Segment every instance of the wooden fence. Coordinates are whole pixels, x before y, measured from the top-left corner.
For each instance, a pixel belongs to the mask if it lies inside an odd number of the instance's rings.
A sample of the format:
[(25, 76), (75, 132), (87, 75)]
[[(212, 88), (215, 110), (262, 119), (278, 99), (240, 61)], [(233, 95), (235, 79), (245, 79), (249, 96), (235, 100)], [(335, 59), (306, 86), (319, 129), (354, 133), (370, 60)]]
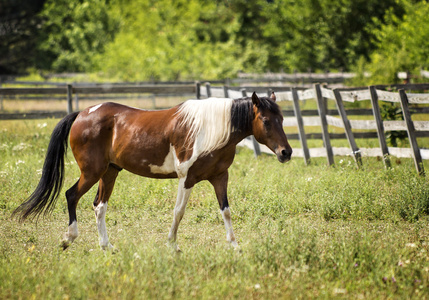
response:
[[(97, 85), (67, 85), (55, 87), (10, 88), (0, 88), (0, 102), (4, 96), (13, 97), (23, 96), (24, 99), (43, 100), (56, 100), (67, 99), (67, 111), (51, 112), (53, 111), (39, 112), (13, 113), (6, 113), (0, 114), (0, 120), (39, 118), (60, 117), (75, 110), (79, 110), (79, 96), (85, 96), (92, 95), (96, 96), (94, 99), (100, 100), (100, 96), (105, 95), (127, 95), (131, 94), (170, 95), (196, 95), (197, 87), (195, 83), (191, 84), (167, 84), (128, 85), (109, 84)], [(106, 101), (106, 98), (101, 99)]]
[[(312, 89), (300, 88), (270, 87), (245, 87), (238, 90), (227, 86), (212, 88), (209, 82), (200, 88), (199, 96), (204, 97), (218, 97), (237, 98), (246, 96), (247, 91), (256, 91), (260, 94), (269, 94), (275, 90), (278, 101), (290, 101), (293, 106), (293, 111), (283, 111), (285, 116), (283, 126), (288, 127), (298, 127), (298, 135), (288, 135), (288, 139), (299, 139), (302, 147), (294, 150), (294, 156), (303, 157), (308, 164), (311, 157), (319, 157), (326, 156), (328, 165), (334, 165), (333, 155), (352, 155), (359, 167), (362, 163), (361, 156), (382, 156), (386, 167), (390, 167), (390, 154), (399, 157), (413, 157), (418, 174), (424, 174), (422, 159), (429, 159), (429, 149), (419, 149), (417, 142), (417, 137), (429, 137), (429, 121), (412, 121), (411, 114), (429, 114), (429, 93), (406, 93), (406, 90), (429, 90), (429, 84), (401, 85), (393, 86), (398, 92), (387, 91), (391, 86), (372, 86), (365, 88), (355, 88), (327, 89), (316, 83)], [(380, 110), (379, 101), (392, 102), (401, 104), (403, 120), (382, 120)], [(387, 147), (386, 133), (390, 131), (406, 131), (412, 148)], [(355, 138), (378, 138), (380, 148), (358, 148)], [(345, 109), (344, 102), (354, 102), (370, 100), (372, 109)], [(262, 145), (256, 145), (254, 139), (246, 139), (241, 144), (253, 148), (256, 155), (260, 152), (272, 153), (269, 149)], [(314, 99), (317, 104), (317, 110), (300, 111), (300, 101), (304, 101)], [(306, 140), (311, 138), (322, 139), (324, 148), (309, 148)], [(331, 147), (331, 139), (347, 139), (350, 147)], [(321, 126), (321, 133), (305, 133), (305, 126)], [(372, 115), (372, 120), (350, 120), (351, 115)], [(343, 128), (344, 134), (329, 133), (329, 126)], [(336, 110), (327, 110), (327, 100), (335, 100)], [(373, 130), (372, 132), (362, 131), (354, 132), (358, 130)]]
[[(244, 73), (238, 73), (237, 78), (231, 80), (226, 84), (238, 84), (261, 83), (279, 83), (295, 85), (308, 86), (318, 83), (322, 83), (332, 86), (343, 86), (346, 81), (355, 77), (357, 73), (343, 72), (334, 72), (314, 73), (310, 72), (302, 73), (294, 72), (296, 73), (274, 73), (270, 72), (262, 74)], [(429, 78), (429, 71), (424, 70), (420, 70), (420, 74), (412, 74), (406, 71), (397, 73), (397, 78), (406, 82), (410, 82), (414, 77)], [(365, 73), (364, 75), (369, 77), (370, 73)]]
[[(303, 157), (308, 164), (311, 157), (326, 157), (329, 165), (334, 164), (334, 155), (351, 155), (359, 167), (362, 163), (361, 156), (382, 156), (386, 167), (390, 166), (389, 154), (399, 157), (410, 157), (414, 159), (417, 171), (424, 174), (422, 159), (429, 159), (429, 149), (419, 149), (416, 138), (429, 137), (429, 121), (415, 121), (411, 120), (411, 114), (429, 114), (429, 93), (410, 93), (405, 90), (429, 90), (429, 84), (409, 84), (392, 86), (398, 92), (387, 91), (391, 86), (373, 86), (365, 88), (352, 88), (330, 89), (317, 84), (312, 88), (275, 86), (267, 87), (254, 86), (234, 87), (222, 86), (213, 88), (209, 82), (203, 85), (199, 83), (187, 84), (106, 85), (80, 86), (70, 85), (46, 88), (0, 88), (0, 98), (4, 96), (47, 96), (58, 95), (62, 98), (67, 99), (67, 113), (78, 109), (78, 95), (146, 94), (194, 95), (197, 99), (209, 97), (217, 97), (240, 98), (254, 91), (261, 95), (275, 91), (278, 101), (286, 101), (291, 103), (293, 110), (284, 110), (284, 127), (297, 127), (298, 134), (289, 134), (288, 139), (299, 139), (302, 148), (294, 148), (294, 156)], [(403, 120), (396, 121), (382, 120), (380, 110), (379, 101), (396, 102), (401, 104)], [(386, 141), (386, 134), (390, 131), (407, 131), (411, 147), (407, 148), (388, 147)], [(43, 118), (48, 117), (61, 117), (65, 115), (66, 111), (60, 112), (8, 114), (0, 114), (0, 119)], [(380, 148), (358, 148), (356, 138), (378, 138)], [(255, 150), (256, 155), (261, 152), (271, 153), (265, 146), (259, 144), (253, 139), (246, 139), (240, 145), (249, 146)], [(371, 109), (345, 109), (344, 102), (371, 101)], [(307, 139), (323, 139), (323, 148), (308, 148)], [(302, 102), (313, 99), (317, 104), (317, 109), (309, 110), (301, 110)], [(335, 139), (346, 139), (350, 147), (332, 147), (331, 142)], [(311, 133), (306, 132), (305, 126), (317, 126), (321, 128), (321, 132)], [(349, 116), (364, 115), (371, 116), (369, 120), (352, 120)], [(333, 133), (328, 130), (333, 127), (343, 128), (344, 133)], [(335, 101), (335, 109), (328, 109), (328, 101)]]

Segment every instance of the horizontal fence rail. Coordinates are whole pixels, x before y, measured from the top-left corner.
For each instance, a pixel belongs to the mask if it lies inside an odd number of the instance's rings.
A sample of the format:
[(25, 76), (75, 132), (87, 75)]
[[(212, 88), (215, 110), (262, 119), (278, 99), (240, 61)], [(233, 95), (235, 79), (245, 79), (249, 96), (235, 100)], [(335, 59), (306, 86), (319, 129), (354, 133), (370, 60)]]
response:
[[(361, 158), (367, 156), (381, 156), (386, 167), (390, 166), (390, 156), (414, 158), (416, 169), (420, 174), (424, 173), (422, 160), (429, 159), (429, 149), (422, 149), (418, 147), (417, 138), (429, 137), (429, 121), (413, 121), (411, 117), (415, 114), (429, 114), (429, 93), (415, 92), (429, 90), (429, 84), (383, 85), (355, 88), (340, 88), (332, 89), (316, 84), (311, 88), (301, 87), (269, 86), (250, 86), (232, 87), (227, 85), (219, 86), (222, 82), (206, 83), (202, 84), (185, 82), (180, 84), (166, 83), (130, 85), (112, 84), (91, 84), (59, 85), (54, 87), (0, 88), (0, 97), (24, 97), (28, 99), (60, 99), (67, 100), (67, 111), (52, 111), (41, 113), (30, 112), (10, 114), (0, 114), (0, 119), (29, 119), (53, 117), (58, 118), (62, 117), (66, 114), (78, 109), (78, 97), (84, 97), (94, 95), (103, 100), (114, 99), (113, 95), (167, 95), (187, 95), (193, 98), (201, 99), (210, 97), (229, 98), (239, 98), (244, 97), (255, 91), (260, 95), (270, 95), (274, 90), (278, 102), (289, 102), (294, 110), (283, 110), (284, 118), (283, 126), (297, 128), (298, 133), (288, 135), (288, 139), (296, 139), (300, 141), (301, 148), (294, 148), (294, 156), (303, 157), (307, 165), (312, 157), (326, 157), (329, 165), (334, 164), (334, 155), (352, 156), (359, 167), (362, 163)], [(388, 102), (400, 104), (401, 111), (403, 120), (382, 120), (380, 113), (379, 103)], [(386, 142), (386, 133), (393, 131), (406, 131), (410, 144), (410, 148), (389, 147)], [(243, 141), (241, 145), (254, 149), (256, 155), (262, 153), (272, 153), (267, 147), (258, 144), (252, 137)], [(376, 138), (380, 143), (380, 148), (359, 148), (355, 139)], [(345, 103), (353, 103), (360, 101), (371, 101), (371, 108), (353, 108), (345, 109)], [(318, 139), (323, 140), (323, 147), (309, 149), (307, 140)], [(345, 139), (349, 142), (349, 147), (333, 147), (330, 140)], [(302, 110), (300, 106), (308, 100), (316, 102), (317, 109)], [(320, 132), (311, 133), (306, 131), (309, 126), (320, 128)], [(367, 120), (349, 119), (353, 116), (368, 116)], [(336, 109), (328, 108), (327, 101), (334, 101)], [(334, 133), (329, 131), (333, 128), (340, 128), (344, 133)]]
[[(111, 98), (111, 95), (145, 94), (154, 95), (161, 95), (165, 96), (172, 95), (194, 95), (198, 98), (199, 96), (195, 93), (198, 91), (197, 84), (156, 84), (134, 85), (101, 84), (99, 85), (65, 85), (61, 87), (0, 88), (0, 98), (1, 106), (3, 106), (3, 97), (21, 97), (18, 99), (33, 100), (67, 100), (67, 110), (63, 112), (41, 112), (19, 113), (4, 113), (0, 114), (0, 120), (6, 120), (28, 118), (36, 119), (50, 117), (63, 117), (66, 113), (70, 113), (74, 110), (78, 110), (79, 104), (79, 97), (95, 95), (97, 100), (118, 100), (117, 96)], [(75, 107), (73, 109), (73, 101)]]

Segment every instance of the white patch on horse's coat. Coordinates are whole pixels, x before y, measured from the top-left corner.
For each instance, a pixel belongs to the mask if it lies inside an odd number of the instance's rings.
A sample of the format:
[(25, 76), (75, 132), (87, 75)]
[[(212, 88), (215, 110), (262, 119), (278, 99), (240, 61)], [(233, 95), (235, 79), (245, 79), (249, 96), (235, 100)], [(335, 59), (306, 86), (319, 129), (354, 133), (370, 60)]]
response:
[(100, 240), (99, 244), (103, 250), (109, 249), (113, 247), (109, 242), (107, 232), (105, 220), (105, 217), (107, 209), (107, 203), (100, 202), (95, 209), (96, 221), (99, 234)]
[(178, 178), (186, 177), (189, 169), (198, 158), (201, 152), (200, 147), (201, 139), (199, 135), (194, 143), (193, 151), (191, 157), (186, 161), (180, 161), (177, 156), (174, 146), (170, 144), (170, 150), (164, 159), (164, 161), (161, 166), (150, 164), (149, 165), (151, 172), (155, 174), (170, 174), (176, 172)]
[(174, 148), (171, 144), (169, 152), (166, 156), (162, 165), (161, 166), (150, 164), (149, 165), (151, 172), (151, 173), (158, 174), (170, 174), (176, 171), (175, 164), (175, 163), (177, 159)]
[(198, 135), (194, 143), (191, 157), (186, 161), (179, 161), (176, 155), (175, 156), (175, 164), (176, 172), (179, 178), (186, 177), (189, 170), (194, 163), (198, 158), (203, 151), (200, 149), (202, 149), (202, 145), (201, 145), (204, 139), (203, 135)]
[(222, 210), (221, 211), (222, 216), (224, 221), (226, 232), (226, 237), (228, 242), (230, 242), (233, 247), (237, 247), (238, 245), (235, 239), (235, 237), (233, 231), (231, 219), (231, 213), (229, 207), (227, 207)]
[(95, 106), (91, 108), (90, 107), (88, 114), (89, 114), (95, 111), (103, 105), (101, 104), (99, 104)]
[[(181, 126), (190, 126), (187, 138), (187, 144), (190, 145), (198, 141), (198, 153), (196, 153), (197, 157), (202, 154), (206, 154), (215, 150), (223, 147), (228, 143), (231, 133), (231, 115), (232, 99), (224, 98), (211, 98), (203, 100), (189, 100), (183, 103), (177, 113), (182, 118)], [(195, 144), (193, 148), (195, 153)]]

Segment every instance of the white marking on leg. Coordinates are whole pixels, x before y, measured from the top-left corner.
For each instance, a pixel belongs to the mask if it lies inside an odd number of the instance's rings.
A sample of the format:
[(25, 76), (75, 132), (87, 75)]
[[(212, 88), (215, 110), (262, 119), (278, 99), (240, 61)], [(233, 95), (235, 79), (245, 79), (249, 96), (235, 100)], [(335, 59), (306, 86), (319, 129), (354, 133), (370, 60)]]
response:
[(88, 114), (89, 114), (95, 111), (103, 105), (101, 104), (97, 104), (99, 105), (94, 106), (91, 108), (89, 110)]
[(107, 232), (105, 220), (105, 217), (107, 209), (107, 203), (100, 202), (95, 209), (95, 211), (97, 226), (99, 234), (100, 240), (99, 244), (103, 250), (109, 249), (114, 247), (109, 243)]
[(238, 245), (237, 242), (236, 242), (233, 230), (231, 219), (231, 213), (229, 207), (227, 207), (223, 209), (225, 210), (221, 210), (221, 212), (224, 222), (226, 231), (226, 235), (227, 241), (231, 243), (231, 244), (235, 249)]
[(177, 251), (181, 251), (177, 245), (177, 232), (179, 224), (183, 217), (188, 200), (192, 189), (186, 189), (185, 186), (186, 177), (179, 179), (179, 185), (176, 203), (174, 210), (173, 222), (168, 236), (168, 243)]
[(78, 229), (77, 222), (76, 220), (71, 223), (68, 228), (68, 232), (66, 232), (65, 237), (64, 236), (65, 241), (72, 243), (78, 236)]

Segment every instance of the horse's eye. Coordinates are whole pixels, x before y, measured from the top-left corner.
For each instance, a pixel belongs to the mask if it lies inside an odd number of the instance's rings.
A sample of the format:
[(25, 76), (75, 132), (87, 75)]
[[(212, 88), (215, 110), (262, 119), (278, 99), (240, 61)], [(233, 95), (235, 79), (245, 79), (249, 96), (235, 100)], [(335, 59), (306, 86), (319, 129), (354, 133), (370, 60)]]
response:
[(271, 125), (270, 120), (266, 119), (263, 119), (263, 122), (264, 126), (270, 127), (269, 126)]

